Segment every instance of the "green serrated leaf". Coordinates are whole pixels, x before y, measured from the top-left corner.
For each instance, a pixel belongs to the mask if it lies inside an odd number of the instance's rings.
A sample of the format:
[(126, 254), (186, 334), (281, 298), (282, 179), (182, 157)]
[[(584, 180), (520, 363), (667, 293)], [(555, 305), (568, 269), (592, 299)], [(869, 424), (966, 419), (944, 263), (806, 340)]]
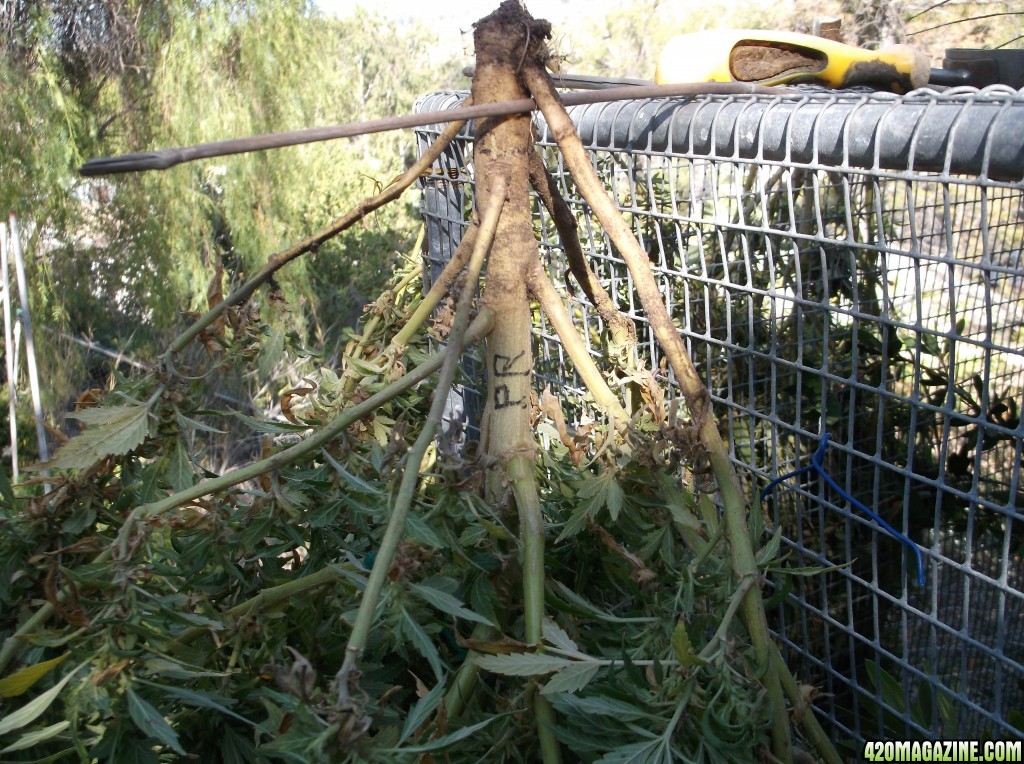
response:
[(398, 748), (380, 749), (382, 753), (389, 754), (412, 754), (427, 753), (442, 750), (454, 744), (475, 734), (500, 717), (501, 716), (493, 716), (479, 723), (463, 728), (424, 744), (410, 747)]
[(423, 697), (419, 699), (410, 711), (402, 730), (398, 742), (401, 743), (408, 739), (413, 733), (421, 727), (437, 708), (444, 694), (445, 688), (444, 683), (439, 683)]
[(225, 431), (203, 423), (189, 417), (176, 410), (175, 416), (180, 432), (187, 433), (192, 429), (215, 434), (228, 434)]
[(118, 456), (128, 454), (144, 441), (149, 431), (149, 407), (145, 405), (134, 405), (85, 410), (68, 415), (82, 421), (88, 425), (87, 429), (67, 441), (48, 462), (34, 465), (30, 469), (85, 469), (107, 456)]
[(142, 665), (148, 672), (174, 679), (182, 679), (189, 680), (203, 678), (220, 678), (230, 676), (230, 673), (209, 671), (196, 668), (180, 662), (158, 657), (150, 657)]
[(88, 408), (68, 413), (67, 418), (76, 419), (88, 426), (100, 426), (114, 424), (135, 418), (138, 414), (139, 410), (148, 411), (148, 407), (143, 404), (135, 404), (131, 405)]
[(586, 521), (590, 514), (588, 505), (581, 505), (571, 514), (570, 518), (559, 535), (555, 540), (556, 545), (565, 539), (573, 537), (581, 531), (585, 525)]
[(170, 456), (167, 468), (167, 481), (173, 490), (177, 492), (190, 488), (195, 483), (195, 476), (192, 464), (187, 451), (182, 440), (178, 437)]
[(279, 328), (272, 328), (268, 336), (263, 342), (257, 360), (257, 367), (260, 378), (265, 379), (270, 377), (275, 366), (282, 357), (285, 345), (285, 333)]
[[(605, 472), (591, 479), (585, 480), (576, 484), (576, 496), (581, 499), (596, 498), (607, 490), (610, 474)], [(604, 503), (603, 496), (602, 497), (602, 503)]]
[(0, 697), (5, 698), (17, 697), (24, 693), (51, 670), (62, 663), (71, 653), (67, 653), (56, 658), (26, 667), (0, 680)]
[(553, 646), (563, 650), (572, 651), (579, 651), (578, 646), (560, 626), (549, 618), (544, 618), (542, 624), (542, 637), (544, 641)]
[(665, 742), (659, 738), (654, 740), (632, 743), (614, 749), (604, 754), (600, 759), (596, 760), (595, 764), (660, 764), (671, 760), (670, 756), (666, 757)]
[(23, 735), (14, 743), (0, 750), (0, 754), (4, 754), (26, 749), (45, 741), (59, 734), (70, 727), (70, 721), (65, 720), (36, 731), (30, 732)]
[(85, 664), (83, 663), (70, 672), (53, 687), (38, 696), (21, 708), (0, 719), (0, 736), (30, 724), (41, 715), (53, 702), (71, 679)]
[(158, 690), (162, 696), (174, 698), (189, 706), (214, 710), (254, 727), (259, 725), (231, 710), (228, 706), (234, 703), (233, 699), (226, 698), (206, 692), (188, 689), (171, 685), (163, 685), (140, 679), (135, 679), (136, 683), (142, 684)]
[(580, 661), (557, 672), (541, 689), (541, 694), (548, 695), (578, 692), (587, 686), (600, 670), (600, 663)]
[(321, 453), (325, 460), (334, 470), (338, 472), (346, 483), (366, 493), (371, 494), (379, 493), (379, 490), (362, 479), (348, 471), (344, 466), (330, 455), (325, 449)]
[(402, 610), (402, 629), (410, 640), (413, 646), (429, 663), (438, 681), (442, 679), (444, 671), (437, 648), (423, 629), (406, 611)]
[(552, 700), (558, 710), (568, 713), (585, 717), (600, 716), (610, 716), (615, 717), (621, 721), (628, 721), (646, 718), (652, 718), (648, 712), (623, 701), (601, 695), (584, 697), (567, 694), (562, 694)]
[(618, 481), (613, 478), (609, 478), (607, 491), (605, 497), (605, 503), (612, 521), (617, 521), (619, 515), (624, 505), (625, 497), (621, 486)]
[(777, 557), (781, 543), (782, 537), (782, 529), (779, 527), (768, 542), (760, 551), (757, 556), (757, 565), (762, 566), (772, 561)]
[(658, 617), (620, 617), (614, 616), (598, 608), (574, 591), (557, 580), (549, 580), (548, 585), (550, 594), (562, 600), (562, 610), (589, 617), (609, 623), (653, 623), (658, 621)]
[(128, 709), (130, 718), (144, 735), (153, 738), (166, 745), (180, 755), (185, 755), (185, 751), (181, 746), (178, 735), (170, 726), (156, 708), (137, 694), (129, 684), (126, 691)]
[(444, 612), (456, 617), (490, 626), (495, 626), (491, 621), (464, 607), (462, 602), (453, 596), (433, 587), (421, 584), (410, 584), (410, 590), (430, 605)]
[(316, 529), (321, 529), (326, 528), (334, 523), (341, 509), (342, 504), (340, 499), (330, 502), (324, 503), (310, 510), (306, 514), (306, 520), (311, 528)]
[(406, 527), (406, 531), (409, 538), (433, 549), (442, 549), (448, 546), (440, 536), (420, 517), (411, 513), (407, 519)]
[(902, 687), (897, 679), (873, 661), (867, 660), (865, 664), (875, 687), (881, 694), (884, 703), (891, 708), (901, 713), (905, 711), (906, 697)]
[(548, 674), (568, 667), (576, 663), (571, 660), (538, 653), (514, 653), (503, 655), (496, 655), (476, 656), (471, 659), (475, 664), (488, 671), (495, 673), (512, 676), (527, 676)]

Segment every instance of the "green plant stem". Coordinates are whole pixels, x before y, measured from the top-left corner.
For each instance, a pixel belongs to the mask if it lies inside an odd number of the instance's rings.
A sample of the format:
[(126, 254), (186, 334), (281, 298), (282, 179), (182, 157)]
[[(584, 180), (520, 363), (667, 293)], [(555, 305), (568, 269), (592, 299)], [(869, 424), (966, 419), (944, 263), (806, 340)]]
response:
[(747, 576), (741, 580), (740, 584), (732, 596), (726, 611), (715, 633), (701, 652), (698, 657), (705, 662), (711, 659), (720, 644), (724, 643), (727, 637), (729, 627), (745, 598), (747, 592), (757, 579), (753, 576)]
[(544, 609), (544, 550), (545, 542), (543, 517), (534, 474), (534, 462), (531, 454), (514, 453), (508, 460), (507, 471), (518, 511), (520, 526), (520, 535), (523, 545), (523, 558), (522, 562), (524, 595), (524, 640), (530, 644), (539, 644), (542, 638), (542, 624)]
[[(137, 507), (129, 516), (119, 532), (117, 542), (120, 558), (126, 559), (133, 527), (137, 523), (159, 515), (192, 500), (226, 489), (269, 471), (281, 468), (305, 456), (314, 453), (339, 435), (350, 425), (372, 413), (381, 406), (430, 376), (442, 366), (448, 352), (447, 348), (430, 357), (419, 366), (369, 398), (344, 410), (329, 424), (320, 431), (298, 443), (267, 458), (212, 479), (205, 480), (192, 487), (173, 494), (161, 500)], [(466, 333), (466, 343), (476, 342), (490, 331), (494, 316), (482, 311)]]
[[(484, 258), (491, 245), (504, 202), (504, 179), (498, 178), (500, 192), (491, 197), (491, 202), (483, 212), (479, 234), (469, 263), (466, 281), (459, 299), (443, 362), (427, 419), (420, 434), (406, 456), (400, 484), (391, 515), (364, 590), (354, 625), (347, 644), (344, 661), (336, 677), (339, 704), (344, 704), (350, 697), (350, 679), (363, 653), (373, 622), (378, 602), (398, 547), (404, 535), (406, 521), (420, 477), (420, 464), (440, 425), (450, 388), (455, 380), (465, 342), (470, 309), (477, 286)], [(481, 315), (492, 313), (486, 306), (481, 309)]]
[[(533, 454), (518, 452), (511, 455), (507, 464), (507, 471), (515, 499), (519, 517), (521, 539), (523, 543), (524, 636), (526, 643), (539, 644), (542, 639), (545, 573), (544, 557), (545, 541), (544, 521), (536, 484)], [(544, 762), (561, 762), (561, 748), (554, 730), (556, 722), (554, 710), (547, 698), (539, 692), (535, 685), (532, 695), (532, 703), (536, 719), (538, 736)]]
[[(469, 650), (462, 664), (459, 668), (451, 685), (445, 694), (444, 701), (446, 713), (449, 719), (460, 717), (476, 690), (480, 669), (473, 659), (482, 654), (474, 650)], [(471, 634), (471, 640), (488, 640), (494, 637), (496, 630), (485, 624), (477, 623)]]
[[(813, 709), (809, 705), (804, 711), (800, 722), (808, 738), (826, 764), (843, 764), (843, 759), (836, 750), (827, 733), (823, 730), (814, 713)], [(777, 645), (773, 645), (771, 658), (773, 666), (780, 676), (783, 688), (792, 705), (796, 707), (802, 702), (797, 681), (785, 663)]]
[(18, 628), (4, 643), (0, 651), (0, 676), (4, 673), (10, 663), (16, 656), (23, 646), (22, 638), (31, 633), (48, 620), (57, 611), (53, 604), (48, 602), (43, 605)]
[[(292, 597), (329, 584), (342, 577), (336, 566), (328, 566), (307, 576), (262, 590), (253, 597), (229, 609), (226, 614), (232, 621), (247, 617), (285, 601)], [(179, 634), (170, 644), (171, 651), (189, 644), (195, 640), (210, 633), (209, 627), (192, 627)]]
[(614, 422), (621, 426), (627, 425), (630, 419), (618, 398), (611, 390), (586, 347), (561, 299), (538, 260), (528, 276), (528, 284), (533, 295), (537, 299), (567, 351), (576, 371), (587, 388), (593, 395), (596, 402)]
[(404, 348), (420, 329), (433, 310), (449, 292), (457, 276), (461, 272), (474, 249), (478, 233), (477, 225), (470, 225), (449, 261), (421, 301), (405, 321), (390, 343), (391, 347)]
[(541, 693), (539, 686), (535, 681), (532, 688), (533, 695), (532, 702), (536, 722), (542, 761), (546, 764), (558, 764), (562, 761), (561, 748), (555, 730), (557, 723), (557, 716), (553, 707), (547, 697)]
[[(535, 62), (529, 61), (522, 71), (523, 80), (543, 114), (578, 188), (627, 264), (636, 290), (656, 338), (663, 350), (687, 403), (701, 442), (708, 454), (724, 509), (726, 528), (732, 552), (734, 574), (738, 579), (759, 574), (746, 525), (746, 505), (725, 444), (710, 411), (710, 397), (665, 306), (645, 253), (598, 177), (546, 71)], [(772, 644), (759, 587), (752, 586), (744, 599), (744, 620), (751, 638), (757, 665), (763, 669), (772, 713), (772, 751), (782, 762), (792, 759), (792, 737), (779, 676), (773, 669), (770, 654)]]
[(282, 267), (303, 254), (314, 251), (321, 245), (384, 205), (400, 197), (403, 192), (428, 169), (464, 126), (464, 121), (451, 122), (423, 154), (419, 160), (382, 192), (359, 203), (350, 211), (301, 241), (272, 255), (265, 266), (254, 276), (202, 316), (173, 341), (165, 355), (167, 359), (183, 349), (203, 331), (212, 324), (229, 308), (245, 302)]

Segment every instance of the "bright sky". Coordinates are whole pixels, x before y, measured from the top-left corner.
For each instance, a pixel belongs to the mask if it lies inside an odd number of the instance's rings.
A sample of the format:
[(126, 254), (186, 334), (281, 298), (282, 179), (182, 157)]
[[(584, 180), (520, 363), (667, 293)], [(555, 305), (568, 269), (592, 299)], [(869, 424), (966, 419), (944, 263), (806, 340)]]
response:
[[(436, 0), (432, 3), (424, 0), (316, 0), (318, 6), (326, 12), (339, 15), (348, 15), (357, 5), (395, 19), (414, 18), (425, 21), (458, 19), (465, 29), (478, 19), (496, 9), (501, 0)], [(607, 9), (615, 5), (615, 0), (526, 0), (527, 6), (535, 16), (545, 18), (555, 23), (569, 21), (573, 16)]]
[[(472, 24), (496, 9), (502, 0), (390, 0), (315, 0), (318, 7), (326, 13), (339, 16), (351, 14), (359, 6), (396, 21), (418, 20), (427, 24), (437, 37), (440, 50), (436, 51), (441, 61), (449, 55), (462, 53), (468, 64), (472, 57)], [(535, 17), (546, 19), (553, 24), (557, 36), (571, 37), (571, 31), (580, 26), (582, 19), (607, 13), (621, 0), (526, 0), (527, 7)]]

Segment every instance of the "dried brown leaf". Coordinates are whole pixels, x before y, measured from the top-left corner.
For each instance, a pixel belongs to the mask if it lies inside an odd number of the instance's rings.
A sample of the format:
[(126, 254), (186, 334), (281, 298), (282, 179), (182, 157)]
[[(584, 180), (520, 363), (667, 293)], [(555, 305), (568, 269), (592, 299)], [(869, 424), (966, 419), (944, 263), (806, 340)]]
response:
[(302, 398), (308, 396), (316, 391), (316, 387), (305, 386), (290, 389), (282, 393), (280, 403), (283, 416), (292, 423), (301, 425), (306, 423), (295, 416), (292, 409), (292, 400), (295, 398)]

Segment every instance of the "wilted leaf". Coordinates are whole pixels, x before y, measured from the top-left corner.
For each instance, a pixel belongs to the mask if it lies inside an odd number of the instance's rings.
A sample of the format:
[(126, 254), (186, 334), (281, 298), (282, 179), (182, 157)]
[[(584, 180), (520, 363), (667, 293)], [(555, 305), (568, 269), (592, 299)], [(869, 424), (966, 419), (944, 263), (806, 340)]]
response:
[(811, 685), (801, 684), (798, 687), (797, 701), (794, 704), (792, 715), (793, 721), (798, 724), (802, 723), (805, 714), (812, 708), (814, 699), (819, 693), (818, 688)]
[(704, 664), (695, 651), (686, 628), (685, 622), (680, 620), (676, 625), (672, 633), (671, 641), (675, 658), (681, 666), (688, 667)]
[(69, 653), (65, 654), (56, 658), (26, 667), (0, 680), (0, 697), (7, 698), (16, 697), (24, 693), (51, 670), (62, 663), (68, 657)]
[(291, 422), (300, 425), (304, 423), (297, 418), (293, 413), (292, 408), (292, 399), (295, 398), (305, 397), (315, 392), (315, 387), (304, 386), (290, 389), (281, 394), (280, 403), (283, 416)]
[(546, 387), (540, 397), (539, 403), (541, 412), (551, 419), (554, 424), (561, 442), (569, 451), (570, 459), (573, 464), (578, 466), (582, 461), (586, 449), (580, 445), (576, 434), (570, 433), (564, 417), (560, 401), (556, 396), (551, 393), (550, 388)]

